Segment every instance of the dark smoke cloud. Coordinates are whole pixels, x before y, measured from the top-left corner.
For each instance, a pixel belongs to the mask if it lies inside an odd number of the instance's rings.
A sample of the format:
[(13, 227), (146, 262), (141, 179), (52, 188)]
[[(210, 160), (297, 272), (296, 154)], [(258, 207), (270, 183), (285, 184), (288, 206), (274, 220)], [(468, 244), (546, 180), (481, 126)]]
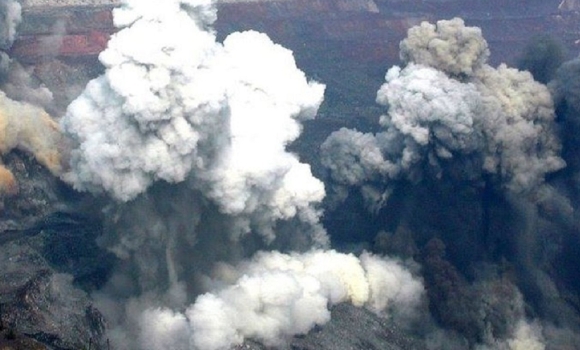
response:
[[(432, 314), (445, 328), (454, 330), (467, 340), (463, 345), (457, 345), (457, 348), (464, 348), (471, 344), (477, 344), (475, 348), (480, 349), (545, 349), (544, 338), (541, 325), (536, 321), (529, 321), (526, 316), (524, 299), (517, 287), (507, 274), (498, 277), (495, 272), (491, 273), (473, 283), (469, 283), (445, 256), (445, 245), (438, 239), (431, 239), (424, 249), (422, 262)], [(434, 343), (437, 349), (447, 347), (442, 343)], [(444, 342), (448, 336), (438, 340)], [(455, 341), (461, 343), (460, 339)]]
[(539, 35), (531, 40), (524, 49), (517, 63), (518, 69), (529, 71), (533, 75), (535, 80), (545, 85), (553, 79), (557, 70), (566, 59), (566, 51), (562, 43), (552, 36), (546, 35)]
[(568, 61), (562, 64), (558, 69), (554, 78), (549, 85), (553, 94), (556, 105), (566, 105), (561, 107), (566, 109), (567, 114), (572, 115), (580, 113), (580, 99), (578, 96), (578, 91), (580, 91), (580, 84), (576, 78), (580, 72), (580, 59), (573, 59), (575, 60)]
[[(459, 18), (449, 21), (440, 21), (435, 25), (425, 23), (409, 30), (409, 35), (401, 44), (401, 58), (409, 63), (405, 68), (393, 67), (386, 73), (386, 81), (377, 93), (377, 102), (388, 109), (379, 121), (383, 131), (374, 135), (342, 130), (331, 135), (322, 146), (323, 164), (329, 169), (334, 180), (345, 185), (366, 187), (377, 179), (384, 183), (400, 179), (415, 181), (423, 178), (425, 169), (439, 178), (446, 165), (456, 159), (472, 158), (471, 163), (479, 166), (466, 167), (465, 179), (476, 180), (487, 174), (499, 180), (506, 188), (515, 193), (529, 193), (542, 184), (546, 174), (561, 169), (565, 163), (559, 156), (560, 146), (554, 127), (554, 111), (551, 96), (546, 87), (534, 81), (530, 74), (503, 65), (493, 68), (485, 64), (489, 51), (479, 29), (466, 27)], [(370, 203), (382, 201), (375, 198), (366, 198)]]
[(573, 194), (573, 200), (577, 203), (580, 198), (580, 155), (577, 150), (580, 146), (580, 85), (577, 78), (580, 77), (580, 59), (576, 58), (562, 64), (556, 72), (554, 78), (548, 85), (554, 97), (559, 122), (561, 126), (560, 133), (562, 139), (563, 147), (562, 155), (568, 165), (567, 171), (574, 186), (571, 190)]
[[(465, 26), (461, 19), (453, 19), (411, 28), (400, 46), (404, 66), (389, 69), (377, 94), (377, 102), (387, 109), (379, 121), (379, 133), (365, 133), (344, 128), (330, 135), (321, 147), (323, 164), (328, 170), (330, 185), (335, 187), (340, 201), (357, 190), (373, 213), (390, 217), (386, 221), (377, 216), (377, 222), (385, 222), (377, 230), (395, 230), (377, 235), (381, 249), (407, 256), (420, 256), (432, 315), (443, 330), (429, 333), (427, 337), (430, 348), (525, 349), (549, 349), (555, 333), (574, 334), (575, 317), (566, 322), (556, 314), (571, 315), (571, 306), (561, 301), (561, 291), (550, 270), (555, 258), (556, 241), (575, 225), (575, 209), (565, 190), (546, 182), (547, 176), (563, 169), (568, 158), (562, 150), (551, 90), (556, 92), (556, 105), (561, 107), (565, 89), (553, 82), (550, 89), (534, 80), (530, 73), (501, 65), (495, 68), (488, 65), (489, 50), (480, 30)], [(451, 248), (449, 258), (433, 243), (426, 244), (444, 239)], [(425, 247), (418, 255), (416, 246)], [(511, 266), (507, 273), (501, 264)], [(411, 238), (401, 239), (402, 232)]]

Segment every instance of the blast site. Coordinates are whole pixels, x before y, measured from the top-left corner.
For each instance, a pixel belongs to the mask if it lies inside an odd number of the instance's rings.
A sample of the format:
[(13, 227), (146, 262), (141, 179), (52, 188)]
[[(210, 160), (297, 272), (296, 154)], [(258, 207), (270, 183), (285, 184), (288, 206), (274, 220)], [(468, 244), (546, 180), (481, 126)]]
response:
[(580, 154), (580, 58), (580, 2), (571, 0), (492, 0), (0, 0), (0, 349), (109, 350), (340, 349), (464, 349), (491, 350), (580, 349)]

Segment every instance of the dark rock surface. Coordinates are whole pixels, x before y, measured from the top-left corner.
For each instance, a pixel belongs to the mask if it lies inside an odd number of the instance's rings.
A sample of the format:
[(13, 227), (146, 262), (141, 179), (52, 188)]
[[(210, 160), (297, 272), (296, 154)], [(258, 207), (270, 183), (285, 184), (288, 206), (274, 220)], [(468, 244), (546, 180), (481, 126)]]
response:
[(89, 297), (85, 292), (73, 285), (73, 275), (60, 273), (50, 265), (42, 255), (28, 243), (26, 238), (11, 241), (0, 246), (0, 263), (3, 268), (0, 274), (0, 301), (2, 309), (1, 317), (4, 327), (49, 346), (53, 349), (80, 349), (92, 339), (99, 339), (104, 329), (104, 323), (98, 311), (92, 307)]
[(0, 349), (54, 349), (58, 350), (81, 349), (93, 339), (100, 339), (104, 330), (104, 321), (98, 311), (93, 307), (87, 291), (104, 277), (102, 270), (107, 268), (107, 259), (103, 259), (103, 252), (96, 247), (95, 239), (101, 227), (92, 221), (60, 210), (70, 210), (70, 203), (64, 203), (64, 195), (70, 191), (32, 158), (22, 152), (12, 152), (5, 160), (6, 166), (13, 171), (18, 180), (19, 191), (17, 195), (2, 199), (3, 209), (0, 219), (0, 307), (0, 323), (4, 335), (0, 334)]

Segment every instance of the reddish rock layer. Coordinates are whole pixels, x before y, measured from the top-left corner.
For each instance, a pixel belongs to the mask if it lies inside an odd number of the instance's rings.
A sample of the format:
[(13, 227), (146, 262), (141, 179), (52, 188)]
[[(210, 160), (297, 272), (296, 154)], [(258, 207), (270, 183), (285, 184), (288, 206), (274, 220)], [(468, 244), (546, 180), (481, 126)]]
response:
[[(467, 24), (481, 27), (492, 48), (492, 61), (499, 61), (498, 56), (509, 62), (529, 38), (535, 34), (550, 33), (562, 39), (576, 56), (576, 42), (580, 37), (578, 26), (580, 16), (576, 11), (558, 11), (559, 0), (535, 1), (523, 0), (510, 2), (473, 0), (467, 1), (404, 1), (378, 0), (285, 0), (281, 1), (226, 3), (219, 5), (219, 17), (216, 27), (220, 33), (227, 33), (235, 30), (254, 29), (268, 33), (275, 40), (296, 51), (308, 46), (326, 46), (348, 60), (360, 60), (371, 63), (396, 62), (398, 57), (398, 43), (405, 35), (408, 28), (424, 20), (434, 20), (459, 16), (464, 18)], [(40, 60), (48, 54), (65, 57), (94, 56), (104, 49), (109, 36), (114, 32), (110, 6), (84, 7), (30, 8), (25, 10), (19, 38), (14, 45), (11, 53), (20, 60), (31, 63)], [(53, 34), (58, 23), (63, 23), (67, 33), (58, 41)], [(47, 42), (54, 43), (47, 51)]]

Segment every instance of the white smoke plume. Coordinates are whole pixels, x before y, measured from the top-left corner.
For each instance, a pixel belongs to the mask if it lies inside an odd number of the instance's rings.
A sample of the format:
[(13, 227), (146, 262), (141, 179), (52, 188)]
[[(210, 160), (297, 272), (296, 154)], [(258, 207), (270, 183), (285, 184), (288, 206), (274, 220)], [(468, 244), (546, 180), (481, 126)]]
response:
[(526, 349), (531, 350), (545, 350), (545, 345), (543, 339), (541, 326), (539, 324), (526, 322), (525, 320), (520, 320), (518, 324), (514, 333), (514, 337), (508, 341), (508, 343), (510, 350), (522, 350)]
[(13, 42), (14, 42), (17, 31), (17, 28), (20, 23), (22, 19), (21, 12), (21, 6), (19, 2), (15, 0), (3, 0), (0, 4), (0, 49), (4, 50), (9, 49)]
[(334, 180), (345, 185), (365, 186), (376, 181), (387, 183), (400, 178), (415, 180), (421, 179), (426, 168), (436, 176), (441, 176), (446, 164), (452, 161), (470, 159), (464, 167), (465, 180), (479, 180), (483, 173), (491, 174), (513, 193), (529, 193), (543, 183), (546, 174), (561, 169), (565, 162), (558, 156), (560, 144), (555, 132), (553, 103), (546, 87), (534, 81), (531, 75), (502, 65), (495, 69), (484, 63), (488, 56), (487, 44), (477, 28), (465, 27), (461, 19), (439, 21), (436, 26), (426, 23), (409, 30), (409, 36), (401, 44), (401, 58), (410, 61), (405, 68), (393, 67), (386, 73), (386, 81), (377, 93), (377, 102), (387, 108), (387, 113), (381, 117), (380, 124), (384, 131), (376, 134), (365, 134), (344, 130), (333, 133), (322, 146), (323, 163), (329, 170)]
[[(14, 149), (19, 149), (29, 153), (35, 157), (38, 162), (46, 167), (55, 175), (59, 175), (62, 170), (62, 140), (58, 123), (51, 118), (43, 109), (24, 103), (9, 99), (4, 93), (0, 91), (0, 156)], [(13, 194), (17, 192), (17, 183), (12, 173), (0, 163), (0, 194)]]
[[(360, 258), (332, 251), (315, 251), (302, 254), (284, 254), (276, 252), (260, 252), (251, 260), (237, 266), (223, 265), (215, 271), (211, 284), (223, 286), (218, 291), (204, 294), (198, 297), (194, 303), (181, 312), (161, 307), (147, 309), (133, 315), (139, 319), (131, 321), (139, 326), (135, 328), (137, 341), (136, 348), (150, 350), (173, 349), (199, 349), (208, 350), (229, 349), (232, 345), (241, 344), (247, 337), (271, 346), (282, 345), (284, 341), (296, 334), (305, 334), (316, 325), (322, 325), (330, 319), (329, 307), (344, 302), (350, 302), (357, 306), (366, 307), (376, 312), (404, 316), (413, 312), (420, 301), (423, 293), (422, 283), (414, 277), (398, 262), (363, 253)], [(124, 335), (125, 340), (131, 336)]]
[(313, 223), (318, 221), (318, 214), (311, 206), (324, 198), (323, 184), (311, 175), (309, 166), (299, 162), (297, 156), (286, 151), (285, 147), (299, 136), (301, 129), (300, 121), (314, 117), (323, 97), (324, 85), (308, 81), (303, 73), (297, 69), (291, 52), (273, 43), (266, 35), (255, 32), (235, 33), (226, 38), (223, 44), (217, 43), (211, 25), (215, 19), (215, 10), (209, 1), (183, 1), (171, 0), (161, 6), (155, 1), (127, 1), (114, 12), (115, 24), (122, 30), (114, 35), (100, 59), (107, 69), (105, 74), (89, 83), (82, 95), (71, 104), (62, 122), (63, 128), (78, 145), (72, 152), (71, 171), (64, 176), (76, 189), (96, 192), (105, 191), (121, 201), (132, 200), (158, 180), (174, 183), (185, 181), (215, 202), (223, 213), (247, 218), (246, 225), (257, 225), (266, 238), (273, 239), (273, 221), (297, 217)]
[[(100, 243), (113, 251), (122, 260), (107, 286), (94, 297), (111, 325), (108, 335), (116, 347), (134, 349), (224, 349), (249, 337), (274, 345), (295, 334), (302, 334), (330, 319), (329, 305), (347, 301), (400, 317), (409, 316), (421, 297), (422, 285), (401, 264), (366, 254), (359, 258), (324, 250), (300, 254), (262, 253), (234, 267), (222, 268), (210, 279), (201, 277), (219, 261), (237, 263), (265, 245), (251, 240), (253, 232), (275, 247), (327, 246), (328, 242), (315, 205), (326, 195), (321, 181), (313, 177), (309, 166), (300, 162), (297, 156), (286, 151), (286, 146), (300, 136), (301, 122), (314, 117), (323, 97), (324, 85), (309, 81), (296, 66), (292, 53), (258, 32), (233, 33), (219, 44), (211, 27), (217, 13), (210, 0), (127, 0), (112, 14), (119, 29), (100, 58), (107, 72), (89, 83), (83, 93), (70, 105), (61, 125), (74, 144), (69, 171), (62, 177), (79, 190), (110, 194), (118, 201), (108, 209), (108, 228)], [(204, 279), (210, 292), (197, 297)]]

